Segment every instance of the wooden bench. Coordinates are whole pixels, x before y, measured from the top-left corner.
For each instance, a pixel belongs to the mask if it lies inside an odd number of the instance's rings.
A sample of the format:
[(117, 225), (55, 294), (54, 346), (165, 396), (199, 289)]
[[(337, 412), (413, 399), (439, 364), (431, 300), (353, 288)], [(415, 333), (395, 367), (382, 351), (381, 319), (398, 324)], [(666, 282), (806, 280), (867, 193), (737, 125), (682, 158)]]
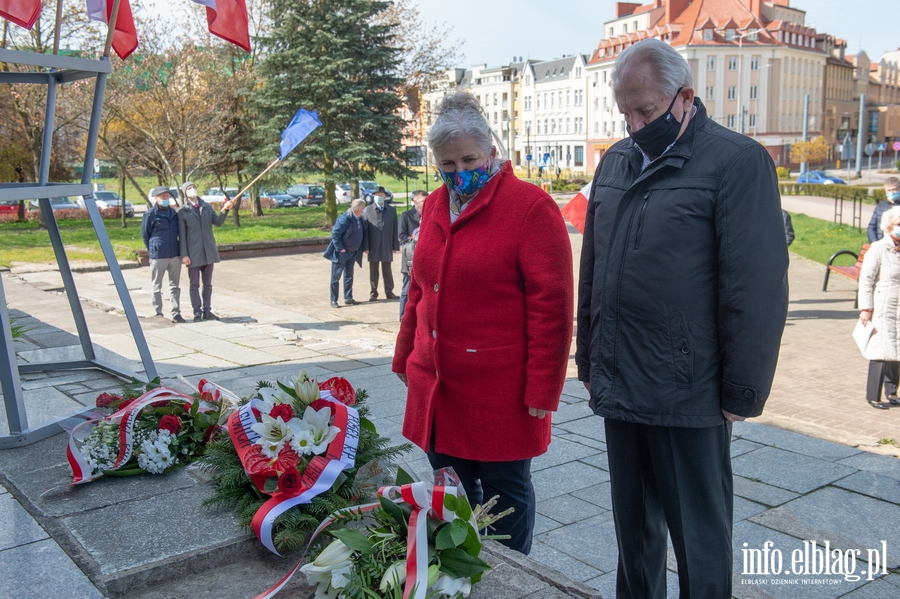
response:
[[(832, 271), (847, 277), (858, 282), (864, 257), (870, 246), (869, 244), (864, 244), (858, 254), (849, 250), (845, 250), (839, 251), (832, 255), (827, 263), (823, 288), (823, 292), (826, 292), (830, 274)], [(856, 258), (856, 263), (851, 266), (834, 265), (833, 263), (838, 256), (850, 255)], [(858, 308), (858, 296), (854, 302), (854, 308)]]

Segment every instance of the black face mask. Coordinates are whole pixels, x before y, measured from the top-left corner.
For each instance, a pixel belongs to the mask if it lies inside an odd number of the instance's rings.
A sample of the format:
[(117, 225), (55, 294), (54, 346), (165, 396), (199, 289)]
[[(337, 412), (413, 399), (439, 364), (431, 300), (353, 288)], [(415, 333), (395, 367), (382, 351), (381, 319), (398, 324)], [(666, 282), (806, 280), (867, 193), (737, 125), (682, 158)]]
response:
[(653, 157), (657, 157), (663, 154), (668, 147), (677, 139), (683, 120), (680, 122), (676, 120), (671, 111), (674, 104), (678, 99), (680, 92), (683, 88), (679, 88), (665, 113), (634, 133), (628, 125), (627, 131), (631, 137), (640, 147), (644, 152)]

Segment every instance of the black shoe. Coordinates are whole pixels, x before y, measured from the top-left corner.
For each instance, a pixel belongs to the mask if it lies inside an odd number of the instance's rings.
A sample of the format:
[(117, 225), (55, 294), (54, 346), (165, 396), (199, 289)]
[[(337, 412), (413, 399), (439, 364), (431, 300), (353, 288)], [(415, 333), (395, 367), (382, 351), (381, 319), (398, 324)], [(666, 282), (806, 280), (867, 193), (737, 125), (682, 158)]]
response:
[(210, 311), (207, 311), (202, 313), (202, 319), (205, 320), (219, 320), (219, 317)]
[(198, 322), (202, 320), (203, 319), (202, 314), (199, 313), (194, 315), (193, 320), (194, 322)]
[(173, 317), (172, 322), (175, 323), (184, 323), (186, 322), (184, 318), (179, 314), (178, 314)]
[(880, 409), (884, 410), (889, 409), (889, 404), (885, 402), (876, 401), (872, 400), (868, 400), (869, 406), (870, 404), (873, 408)]
[(330, 305), (331, 305), (332, 308), (340, 308), (340, 306), (336, 301), (332, 301)]
[(892, 395), (887, 395), (885, 399), (893, 406), (900, 406), (900, 397), (899, 397), (895, 394), (890, 394)]
[(362, 303), (350, 298), (352, 299), (346, 300), (345, 301), (345, 305), (359, 305)]
[(377, 300), (378, 299), (378, 295), (376, 294), (371, 294), (368, 301), (371, 302), (373, 302)]
[(386, 293), (386, 298), (390, 300), (397, 300), (401, 298), (393, 293), (388, 293), (387, 295)]

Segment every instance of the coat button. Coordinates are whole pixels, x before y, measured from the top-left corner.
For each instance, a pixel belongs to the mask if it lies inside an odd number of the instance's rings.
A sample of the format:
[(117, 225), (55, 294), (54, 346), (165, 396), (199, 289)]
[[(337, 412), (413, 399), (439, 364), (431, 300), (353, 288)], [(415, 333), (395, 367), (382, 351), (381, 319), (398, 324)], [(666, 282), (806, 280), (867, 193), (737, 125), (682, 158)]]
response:
[(681, 352), (684, 354), (688, 354), (690, 350), (690, 348), (688, 345), (684, 345), (681, 349)]
[(750, 399), (752, 399), (754, 395), (753, 391), (748, 389), (746, 390), (745, 390), (743, 394), (745, 398)]
[(434, 286), (434, 292), (438, 292), (439, 288), (439, 286), (440, 285), (436, 284)]
[(432, 334), (433, 338), (436, 338), (437, 337), (437, 333), (436, 330), (432, 330)]

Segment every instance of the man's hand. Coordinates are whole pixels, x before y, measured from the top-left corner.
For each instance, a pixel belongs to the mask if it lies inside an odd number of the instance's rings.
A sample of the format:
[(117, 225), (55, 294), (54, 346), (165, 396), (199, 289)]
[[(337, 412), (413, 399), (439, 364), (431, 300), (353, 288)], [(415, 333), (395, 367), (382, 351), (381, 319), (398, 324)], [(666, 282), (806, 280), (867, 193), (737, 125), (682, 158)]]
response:
[(346, 251), (346, 249), (342, 249), (338, 252), (341, 253), (345, 253)]
[(223, 205), (223, 210), (230, 210), (233, 206), (235, 201), (231, 200), (227, 200)]
[(730, 422), (745, 421), (746, 419), (745, 417), (734, 414), (722, 409), (722, 413), (725, 418)]
[(398, 377), (403, 383), (404, 385), (408, 387), (408, 382), (407, 375), (403, 373), (396, 373)]
[(535, 417), (539, 419), (542, 419), (551, 412), (547, 410), (537, 409), (532, 407), (528, 407), (529, 415)]
[(182, 256), (182, 263), (187, 266), (191, 265), (191, 261), (189, 257), (188, 256), (184, 256), (183, 258)]

